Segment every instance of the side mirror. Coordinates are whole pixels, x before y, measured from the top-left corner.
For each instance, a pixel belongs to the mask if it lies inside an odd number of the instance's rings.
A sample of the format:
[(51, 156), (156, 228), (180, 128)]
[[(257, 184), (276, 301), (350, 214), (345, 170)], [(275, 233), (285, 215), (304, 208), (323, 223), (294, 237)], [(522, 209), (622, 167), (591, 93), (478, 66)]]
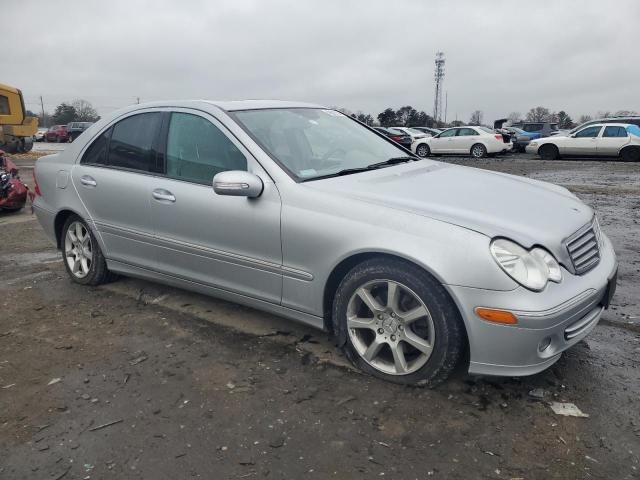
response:
[(262, 180), (256, 175), (246, 171), (225, 171), (214, 176), (213, 181), (213, 188), (216, 194), (220, 195), (235, 196), (242, 196), (252, 198), (260, 197), (264, 187)]
[(574, 133), (575, 134), (571, 134), (570, 137), (572, 138), (576, 138), (576, 134)]

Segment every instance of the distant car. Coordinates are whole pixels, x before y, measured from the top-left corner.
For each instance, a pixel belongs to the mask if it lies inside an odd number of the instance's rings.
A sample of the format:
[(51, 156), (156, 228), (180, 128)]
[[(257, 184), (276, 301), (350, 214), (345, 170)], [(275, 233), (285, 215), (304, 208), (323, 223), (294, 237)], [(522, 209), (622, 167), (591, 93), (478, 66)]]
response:
[(45, 135), (48, 129), (46, 128), (41, 127), (40, 129), (39, 127), (36, 133), (33, 137), (34, 142), (40, 142), (45, 141)]
[(394, 131), (403, 133), (410, 136), (413, 142), (419, 139), (428, 137), (429, 135), (422, 131), (415, 129), (411, 127), (388, 127), (392, 132)]
[(44, 141), (49, 142), (68, 142), (68, 136), (67, 129), (65, 125), (55, 125), (50, 127), (47, 131), (44, 136)]
[(540, 122), (517, 122), (511, 125), (513, 127), (520, 128), (526, 132), (533, 133), (537, 133), (541, 135), (541, 137), (545, 137), (553, 135), (554, 133), (558, 131), (558, 124), (554, 122), (546, 122), (542, 121)]
[(519, 128), (515, 127), (503, 127), (503, 129), (509, 132), (514, 145), (514, 150), (518, 152), (525, 152), (526, 148), (530, 141), (535, 139), (542, 138), (542, 134), (535, 132), (527, 132)]
[(640, 161), (640, 127), (631, 124), (617, 123), (609, 124), (599, 124), (587, 126), (568, 136), (554, 136), (531, 141), (527, 147), (526, 152), (537, 154), (544, 160), (554, 160), (564, 156), (582, 156), (617, 157), (624, 161)]
[(510, 141), (506, 142), (502, 135), (489, 128), (482, 126), (467, 126), (448, 129), (434, 137), (428, 137), (414, 142), (411, 148), (414, 153), (421, 157), (426, 157), (432, 154), (446, 154), (469, 155), (476, 158), (480, 158), (490, 155), (507, 152), (512, 149), (512, 143)]
[(442, 129), (427, 127), (410, 127), (414, 130), (418, 130), (429, 135), (434, 136), (439, 134), (444, 130)]
[(398, 143), (402, 146), (408, 149), (411, 149), (412, 141), (413, 143), (411, 136), (403, 132), (393, 131), (391, 129), (383, 127), (373, 127), (374, 129)]
[(71, 142), (76, 139), (79, 135), (91, 126), (94, 122), (72, 122), (66, 125), (68, 136), (68, 141)]

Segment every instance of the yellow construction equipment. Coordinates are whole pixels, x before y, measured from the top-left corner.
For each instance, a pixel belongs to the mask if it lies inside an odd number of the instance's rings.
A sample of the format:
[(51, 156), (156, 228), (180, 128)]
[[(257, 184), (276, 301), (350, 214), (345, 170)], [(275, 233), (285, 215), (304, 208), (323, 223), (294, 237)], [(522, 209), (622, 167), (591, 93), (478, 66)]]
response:
[(19, 89), (5, 85), (0, 84), (0, 149), (10, 153), (17, 153), (30, 151), (33, 145), (33, 136), (37, 132), (38, 126), (38, 119), (35, 117), (27, 117), (22, 93)]

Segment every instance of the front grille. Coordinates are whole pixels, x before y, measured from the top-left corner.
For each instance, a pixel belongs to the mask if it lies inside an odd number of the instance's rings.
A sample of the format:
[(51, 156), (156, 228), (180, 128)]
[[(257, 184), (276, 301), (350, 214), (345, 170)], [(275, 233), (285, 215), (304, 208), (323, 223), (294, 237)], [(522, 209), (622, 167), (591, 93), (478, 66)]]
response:
[(597, 265), (600, 260), (600, 253), (601, 233), (597, 219), (594, 218), (593, 222), (581, 229), (573, 235), (565, 242), (568, 253), (573, 265), (576, 274), (580, 275), (586, 273)]

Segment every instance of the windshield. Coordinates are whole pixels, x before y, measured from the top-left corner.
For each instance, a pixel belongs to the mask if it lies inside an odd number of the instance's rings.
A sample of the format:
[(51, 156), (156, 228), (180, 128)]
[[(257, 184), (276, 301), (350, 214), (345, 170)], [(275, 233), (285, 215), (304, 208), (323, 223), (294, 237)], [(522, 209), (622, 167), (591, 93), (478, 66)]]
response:
[(419, 135), (424, 135), (425, 132), (414, 128), (410, 128), (408, 129), (411, 133)]
[(396, 146), (342, 113), (331, 110), (308, 108), (249, 110), (232, 112), (232, 116), (245, 128), (267, 153), (279, 163), (294, 179), (301, 181), (335, 175), (344, 170), (364, 168), (396, 157), (409, 156), (408, 152)]

